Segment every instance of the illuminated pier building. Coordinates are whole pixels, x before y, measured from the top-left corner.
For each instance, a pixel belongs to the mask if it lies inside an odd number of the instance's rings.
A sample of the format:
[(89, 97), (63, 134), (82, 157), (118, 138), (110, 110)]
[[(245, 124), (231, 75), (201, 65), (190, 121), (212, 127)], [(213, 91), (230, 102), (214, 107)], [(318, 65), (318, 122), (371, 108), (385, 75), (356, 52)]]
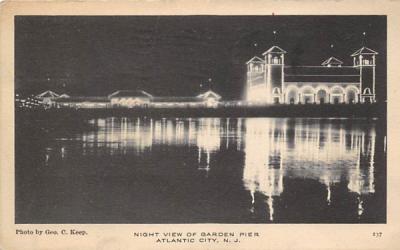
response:
[(334, 57), (330, 57), (318, 66), (289, 66), (285, 65), (285, 56), (288, 52), (277, 46), (273, 46), (262, 54), (263, 58), (255, 56), (247, 62), (247, 72), (246, 101), (249, 103), (263, 103), (270, 104), (274, 103), (297, 104), (318, 103), (316, 104), (331, 103), (371, 103), (376, 102), (375, 89), (375, 74), (376, 58), (377, 52), (364, 46), (352, 54), (353, 62), (353, 66), (344, 66), (342, 61)]
[(247, 62), (247, 78), (245, 92), (245, 100), (229, 101), (221, 101), (221, 96), (213, 91), (209, 90), (196, 96), (182, 97), (162, 97), (154, 96), (142, 90), (119, 90), (107, 96), (97, 97), (75, 97), (64, 94), (60, 95), (50, 90), (44, 92), (36, 96), (46, 107), (87, 108), (111, 108), (115, 107), (132, 108), (136, 107), (163, 108), (181, 108), (200, 107), (215, 108), (219, 106), (245, 106), (276, 104), (323, 104), (327, 103), (334, 104), (370, 103), (376, 102), (376, 76), (375, 69), (377, 52), (364, 46), (352, 54), (353, 66), (344, 66), (342, 61), (335, 57), (331, 57), (324, 61), (318, 66), (291, 66), (285, 65), (285, 57), (288, 52), (277, 46), (273, 46), (262, 54), (263, 58), (255, 56)]
[(129, 108), (140, 107), (145, 108), (149, 107), (158, 108), (173, 108), (196, 107), (216, 107), (219, 103), (221, 96), (211, 90), (209, 90), (196, 96), (182, 97), (172, 97), (174, 96), (162, 97), (154, 96), (142, 90), (119, 90), (107, 96), (69, 96), (65, 94), (61, 95), (49, 90), (36, 96), (46, 107), (69, 108), (114, 108), (112, 107), (121, 108)]

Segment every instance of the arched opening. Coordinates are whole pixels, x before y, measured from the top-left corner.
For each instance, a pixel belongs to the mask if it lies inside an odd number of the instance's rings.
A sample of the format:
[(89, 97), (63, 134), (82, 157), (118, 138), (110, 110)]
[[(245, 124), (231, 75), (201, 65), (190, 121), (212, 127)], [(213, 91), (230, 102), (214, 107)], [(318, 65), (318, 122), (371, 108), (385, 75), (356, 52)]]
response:
[(314, 102), (314, 89), (312, 87), (308, 86), (304, 87), (303, 87), (301, 91), (302, 97), (302, 103), (307, 104), (315, 103)]
[(274, 104), (278, 104), (280, 103), (281, 93), (280, 88), (276, 87), (275, 87), (272, 92), (273, 102)]
[(336, 96), (334, 96), (333, 99), (333, 103), (335, 104), (339, 104), (340, 100), (340, 98)]
[(286, 93), (286, 102), (290, 104), (293, 104), (298, 103), (299, 99), (298, 101), (298, 89), (295, 87), (289, 87)]
[(356, 88), (351, 87), (346, 89), (346, 98), (345, 102), (349, 104), (353, 104), (357, 102), (358, 100), (358, 92)]
[(365, 88), (363, 92), (363, 98), (362, 98), (364, 101), (364, 103), (372, 103), (373, 101), (373, 96), (370, 88)]
[(327, 93), (327, 91), (323, 89), (319, 89), (321, 90), (318, 90), (317, 95), (317, 102), (320, 104), (324, 104), (328, 102)]
[(342, 103), (343, 103), (344, 93), (343, 88), (339, 87), (333, 87), (331, 90), (330, 97), (331, 95), (331, 103), (337, 104)]

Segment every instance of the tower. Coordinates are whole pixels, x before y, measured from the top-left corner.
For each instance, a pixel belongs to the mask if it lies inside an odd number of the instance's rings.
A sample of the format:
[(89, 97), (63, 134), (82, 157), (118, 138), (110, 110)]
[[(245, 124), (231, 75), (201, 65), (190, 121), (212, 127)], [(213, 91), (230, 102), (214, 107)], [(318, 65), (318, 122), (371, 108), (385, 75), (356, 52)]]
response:
[(283, 97), (284, 72), (284, 56), (287, 52), (277, 46), (274, 46), (262, 54), (265, 59), (265, 76), (266, 82), (267, 100), (265, 100), (269, 103), (280, 103), (284, 102)]
[(363, 103), (371, 103), (376, 101), (375, 82), (375, 77), (376, 55), (379, 54), (375, 51), (366, 47), (362, 47), (362, 48), (358, 50), (351, 55), (353, 58), (353, 66), (359, 68), (360, 80), (360, 93), (359, 100)]
[(265, 74), (265, 64), (264, 60), (256, 56), (247, 62), (247, 76), (246, 91), (246, 95), (245, 99), (249, 102), (265, 102), (267, 97), (266, 87)]

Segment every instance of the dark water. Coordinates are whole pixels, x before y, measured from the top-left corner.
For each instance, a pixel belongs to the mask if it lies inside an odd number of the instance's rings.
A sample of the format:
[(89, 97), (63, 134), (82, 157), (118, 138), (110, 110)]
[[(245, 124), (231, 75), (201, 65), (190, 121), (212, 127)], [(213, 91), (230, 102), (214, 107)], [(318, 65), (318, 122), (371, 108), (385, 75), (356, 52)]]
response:
[(32, 136), (29, 132), (17, 133), (16, 148), (16, 223), (382, 223), (386, 222), (386, 160), (384, 123), (378, 120), (345, 119), (225, 118), (158, 119), (144, 118), (107, 118), (88, 120), (98, 128), (90, 131), (63, 132)]

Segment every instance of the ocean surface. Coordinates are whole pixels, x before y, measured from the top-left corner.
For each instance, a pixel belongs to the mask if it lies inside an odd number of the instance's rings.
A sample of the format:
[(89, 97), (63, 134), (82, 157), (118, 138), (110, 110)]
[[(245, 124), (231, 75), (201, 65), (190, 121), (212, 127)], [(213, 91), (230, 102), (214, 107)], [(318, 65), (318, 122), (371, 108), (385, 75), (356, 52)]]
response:
[(157, 118), (110, 117), (86, 120), (92, 129), (77, 129), (48, 133), (35, 133), (35, 124), (30, 128), (16, 128), (16, 187), (16, 223), (213, 223), (386, 223), (386, 134), (383, 121), (366, 119), (256, 118)]

